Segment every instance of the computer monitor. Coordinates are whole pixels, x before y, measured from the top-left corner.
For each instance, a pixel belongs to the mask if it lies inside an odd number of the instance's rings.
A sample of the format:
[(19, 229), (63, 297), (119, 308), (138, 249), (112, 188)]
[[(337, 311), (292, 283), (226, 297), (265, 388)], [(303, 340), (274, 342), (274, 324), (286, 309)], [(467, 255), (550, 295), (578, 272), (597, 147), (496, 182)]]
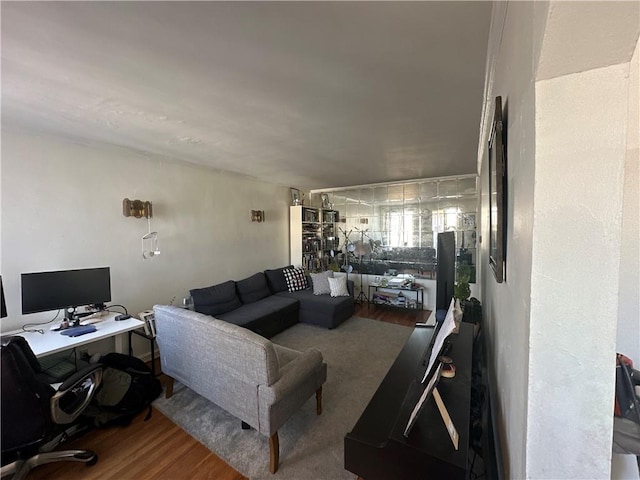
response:
[(22, 313), (25, 314), (64, 309), (66, 319), (71, 320), (76, 318), (75, 311), (76, 307), (94, 304), (101, 304), (111, 301), (110, 274), (110, 267), (58, 271), (29, 273), (21, 274), (22, 290)]
[(444, 310), (445, 315), (450, 304), (454, 291), (455, 278), (456, 270), (455, 266), (456, 258), (455, 233), (452, 231), (438, 233), (437, 240), (438, 247), (437, 252), (436, 296), (436, 319), (438, 316), (438, 311)]

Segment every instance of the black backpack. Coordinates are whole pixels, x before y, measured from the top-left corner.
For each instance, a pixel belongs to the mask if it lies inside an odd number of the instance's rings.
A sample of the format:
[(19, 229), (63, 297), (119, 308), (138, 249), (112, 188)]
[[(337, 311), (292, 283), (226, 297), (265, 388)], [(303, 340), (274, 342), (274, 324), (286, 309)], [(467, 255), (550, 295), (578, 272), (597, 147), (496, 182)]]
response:
[(115, 425), (128, 425), (138, 413), (148, 407), (148, 412), (145, 421), (151, 417), (151, 402), (159, 396), (162, 390), (159, 380), (155, 378), (150, 369), (143, 361), (135, 357), (117, 353), (109, 353), (101, 358), (99, 363), (103, 365), (103, 376), (101, 384), (90, 404), (83, 412), (86, 421), (93, 426), (104, 427)]

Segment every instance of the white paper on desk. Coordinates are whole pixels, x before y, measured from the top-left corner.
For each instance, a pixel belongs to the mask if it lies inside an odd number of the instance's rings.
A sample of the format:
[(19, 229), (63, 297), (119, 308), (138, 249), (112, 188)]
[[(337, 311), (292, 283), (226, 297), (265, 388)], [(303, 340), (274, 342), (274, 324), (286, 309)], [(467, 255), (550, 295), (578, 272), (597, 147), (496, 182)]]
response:
[(433, 345), (428, 365), (422, 380), (422, 383), (424, 383), (442, 348), (447, 337), (452, 333), (455, 328), (454, 313), (454, 299), (452, 298), (448, 311), (442, 325), (439, 330)]

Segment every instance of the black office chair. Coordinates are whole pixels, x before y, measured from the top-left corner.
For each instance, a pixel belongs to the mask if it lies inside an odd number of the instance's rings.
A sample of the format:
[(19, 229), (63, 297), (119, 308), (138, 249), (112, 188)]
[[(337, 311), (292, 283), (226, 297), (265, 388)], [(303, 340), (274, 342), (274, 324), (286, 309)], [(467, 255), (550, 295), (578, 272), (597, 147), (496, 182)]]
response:
[(47, 463), (58, 461), (72, 461), (85, 462), (88, 466), (97, 463), (97, 456), (93, 451), (83, 450), (52, 451), (62, 440), (66, 439), (76, 419), (89, 403), (102, 379), (102, 366), (92, 365), (74, 374), (60, 385), (57, 390), (51, 386), (38, 361), (25, 339), (19, 336), (3, 338), (1, 344), (1, 442), (2, 454), (0, 476), (12, 475), (15, 480), (24, 478), (32, 468)]

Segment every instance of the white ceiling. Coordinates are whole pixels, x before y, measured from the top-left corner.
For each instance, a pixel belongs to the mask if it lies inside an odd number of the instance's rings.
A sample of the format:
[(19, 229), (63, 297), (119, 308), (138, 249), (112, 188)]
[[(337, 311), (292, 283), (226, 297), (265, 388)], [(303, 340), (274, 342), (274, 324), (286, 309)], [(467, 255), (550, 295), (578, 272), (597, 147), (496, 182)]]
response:
[(2, 2), (2, 126), (48, 132), (80, 142), (114, 145), (306, 189), (374, 183), (407, 179), (475, 173), (491, 2)]

